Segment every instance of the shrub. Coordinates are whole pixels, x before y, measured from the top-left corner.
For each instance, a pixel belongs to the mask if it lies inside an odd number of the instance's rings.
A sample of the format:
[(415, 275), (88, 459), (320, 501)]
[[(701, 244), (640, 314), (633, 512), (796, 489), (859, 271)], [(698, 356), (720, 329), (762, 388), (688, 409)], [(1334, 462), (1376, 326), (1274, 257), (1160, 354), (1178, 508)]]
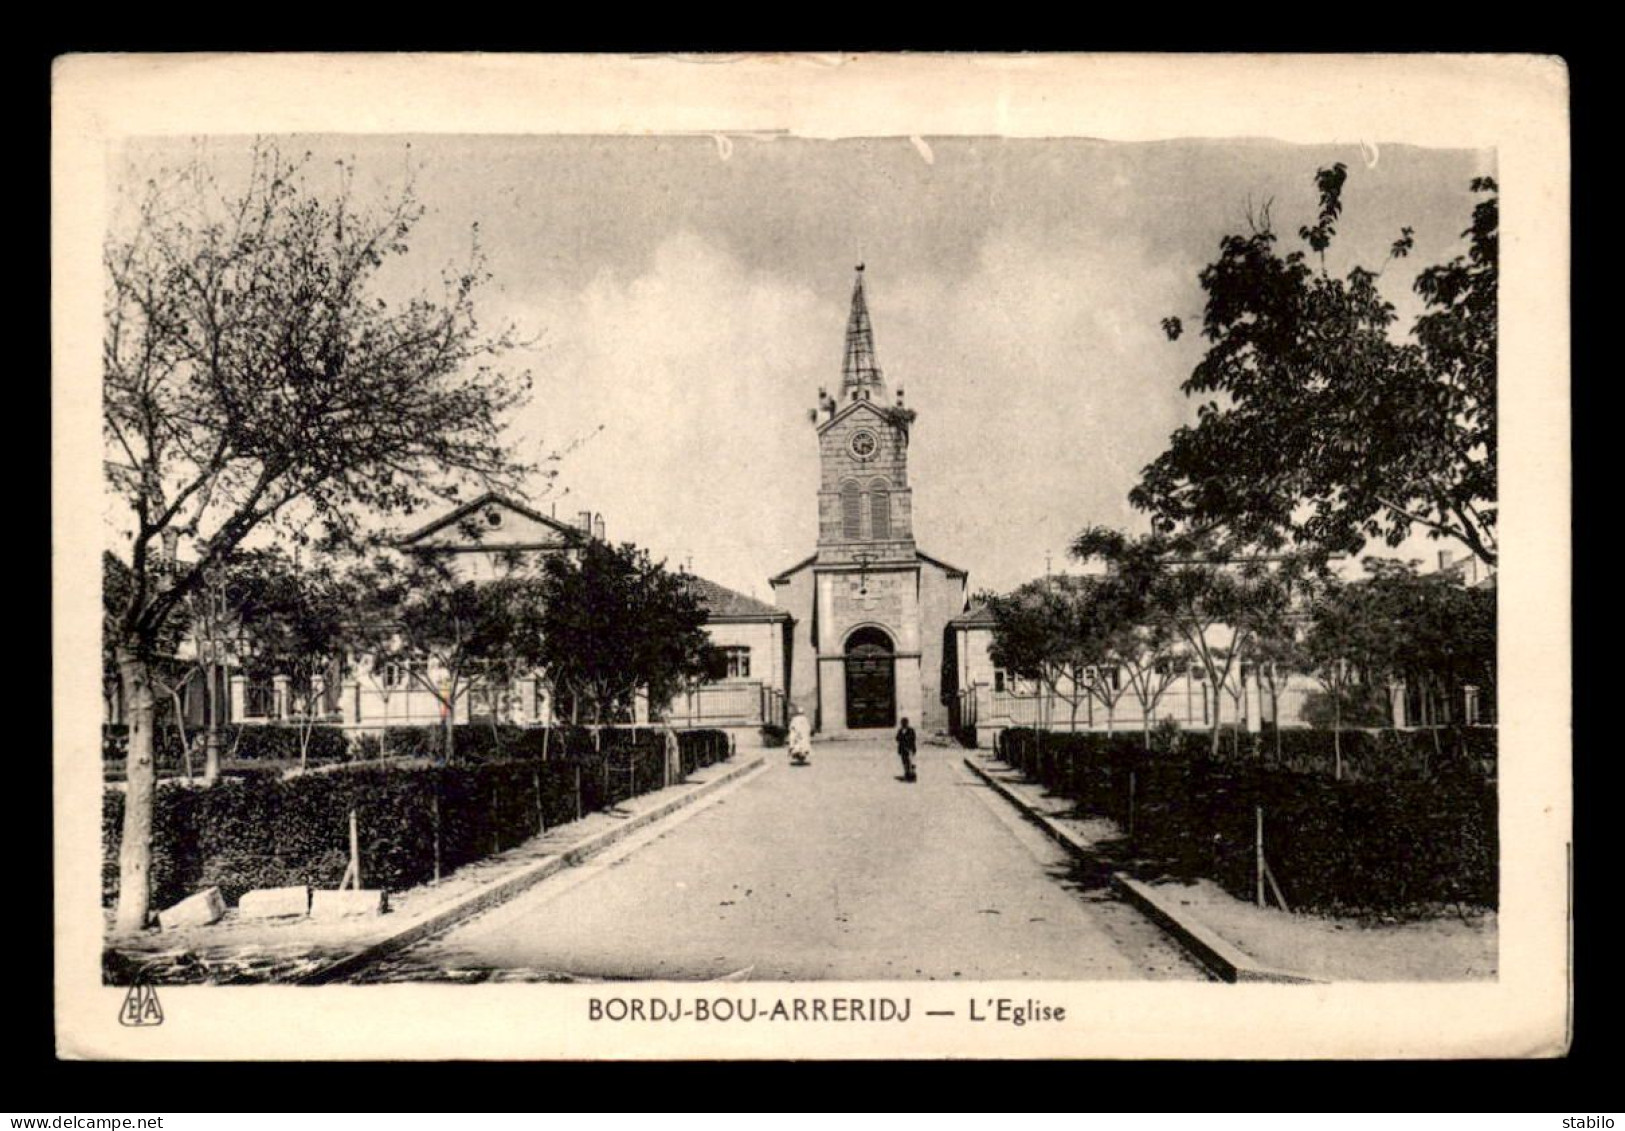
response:
[[(233, 759), (239, 761), (299, 762), (300, 758), (301, 728), (295, 725), (263, 724), (228, 727), (224, 745), (229, 749), (234, 748)], [(328, 725), (317, 725), (309, 729), (308, 759), (311, 764), (322, 764), (343, 761), (349, 756), (349, 739), (340, 727)]]
[[(1376, 688), (1355, 686), (1345, 689), (1342, 696), (1341, 715), (1341, 726), (1347, 728), (1386, 728), (1392, 721), (1386, 692)], [(1339, 720), (1335, 696), (1326, 690), (1310, 690), (1305, 695), (1302, 712), (1305, 723), (1317, 729), (1331, 730)]]
[(760, 729), (763, 746), (769, 748), (776, 748), (783, 747), (787, 741), (788, 731), (786, 727), (775, 724), (763, 724)]
[[(300, 758), (300, 728), (290, 724), (231, 724), (222, 728), (221, 741), (222, 754), (234, 761), (298, 762)], [(344, 731), (336, 726), (318, 724), (310, 730), (308, 756), (312, 764), (342, 761), (349, 755), (349, 741)], [(166, 724), (155, 731), (154, 750), (156, 764), (162, 770), (178, 770), (184, 763), (184, 754), (177, 730)], [(128, 759), (128, 727), (122, 724), (104, 724), (103, 729), (103, 758), (106, 763), (122, 763)], [(188, 731), (188, 739), (193, 751), (194, 766), (200, 769), (206, 732), (200, 728)]]
[(719, 729), (698, 729), (679, 732), (679, 752), (682, 776), (686, 777), (698, 769), (723, 761), (733, 756), (729, 737), (726, 732)]
[[(160, 769), (176, 769), (182, 765), (184, 752), (177, 729), (168, 721), (161, 721), (154, 732), (153, 750), (156, 764)], [(104, 762), (121, 763), (127, 761), (129, 736), (127, 724), (102, 724), (102, 751)]]
[(1444, 901), (1495, 907), (1498, 882), (1497, 800), (1494, 782), (1483, 770), (1494, 766), (1493, 736), (1480, 731), (1465, 735), (1389, 731), (1345, 733), (1345, 779), (1332, 780), (1328, 733), (1283, 730), (1279, 757), (1267, 740), (1256, 753), (1238, 759), (1227, 741), (1215, 760), (1206, 744), (1182, 743), (1180, 751), (1146, 751), (1138, 739), (1091, 734), (1043, 734), (1021, 727), (1001, 734), (1003, 759), (1049, 789), (1076, 802), (1080, 810), (1110, 817), (1127, 830), (1132, 776), (1133, 851), (1146, 867), (1183, 876), (1210, 876), (1238, 897), (1252, 899), (1255, 881), (1254, 842), (1257, 809), (1264, 813), (1266, 854), (1272, 871), (1295, 909), (1327, 911), (1409, 911)]
[[(203, 789), (164, 784), (155, 795), (152, 882), (154, 905), (165, 908), (203, 886), (217, 885), (231, 903), (253, 887), (299, 884), (336, 886), (348, 863), (349, 812), (356, 811), (364, 885), (398, 891), (424, 882), (478, 859), (512, 847), (545, 828), (572, 821), (580, 814), (597, 811), (665, 785), (666, 732), (649, 728), (604, 732), (601, 752), (576, 732), (552, 736), (567, 752), (541, 760), (539, 730), (524, 732), (516, 747), (534, 756), (459, 761), (449, 765), (361, 766), (283, 779), (279, 772), (235, 774)], [(116, 900), (124, 793), (105, 790), (102, 820), (104, 902)], [(705, 765), (728, 756), (727, 735), (719, 730), (678, 732), (685, 765)]]

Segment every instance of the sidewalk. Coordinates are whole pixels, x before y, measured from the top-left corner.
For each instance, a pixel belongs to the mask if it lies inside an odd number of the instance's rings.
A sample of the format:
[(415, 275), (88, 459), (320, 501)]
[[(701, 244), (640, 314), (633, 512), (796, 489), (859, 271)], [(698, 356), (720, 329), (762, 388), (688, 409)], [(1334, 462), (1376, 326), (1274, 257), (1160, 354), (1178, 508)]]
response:
[(214, 925), (114, 937), (111, 932), (111, 912), (104, 956), (104, 979), (113, 984), (128, 984), (138, 969), (155, 984), (230, 984), (314, 982), (336, 977), (518, 895), (545, 878), (582, 861), (626, 836), (710, 795), (764, 766), (762, 754), (751, 752), (694, 772), (685, 783), (635, 797), (614, 808), (559, 826), (506, 851), (459, 868), (437, 885), (425, 885), (389, 895), (387, 915), (325, 921), (299, 918), (241, 920), (233, 908)]
[[(1215, 973), (1229, 981), (1410, 982), (1493, 980), (1497, 972), (1497, 926), (1495, 914), (1388, 924), (1263, 908), (1236, 898), (1208, 879), (1192, 883), (1132, 878), (1120, 872), (1111, 878), (1121, 894), (1181, 941)], [(1008, 765), (978, 751), (965, 757), (968, 766), (1082, 860), (1103, 863), (1092, 847), (1122, 836), (1114, 821), (1100, 817), (1072, 817), (1072, 803), (1049, 794)]]

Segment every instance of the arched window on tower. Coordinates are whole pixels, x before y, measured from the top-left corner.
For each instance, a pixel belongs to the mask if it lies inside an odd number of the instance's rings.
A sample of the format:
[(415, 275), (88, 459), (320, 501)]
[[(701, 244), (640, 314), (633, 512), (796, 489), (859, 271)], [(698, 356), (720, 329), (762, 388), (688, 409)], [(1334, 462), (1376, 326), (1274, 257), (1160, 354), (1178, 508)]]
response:
[(849, 541), (856, 541), (862, 538), (861, 519), (861, 491), (858, 483), (850, 480), (842, 484), (841, 493), (842, 528), (843, 538)]
[(875, 479), (869, 485), (869, 499), (871, 540), (889, 540), (891, 536), (891, 515), (889, 481), (883, 479)]

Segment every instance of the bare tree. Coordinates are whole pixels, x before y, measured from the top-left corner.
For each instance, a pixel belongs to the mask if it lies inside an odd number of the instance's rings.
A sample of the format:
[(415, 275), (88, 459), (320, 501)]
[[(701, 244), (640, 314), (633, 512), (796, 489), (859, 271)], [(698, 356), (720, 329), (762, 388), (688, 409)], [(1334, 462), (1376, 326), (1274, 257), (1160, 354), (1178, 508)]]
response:
[[(345, 183), (328, 198), (311, 192), (298, 165), (257, 144), (244, 187), (229, 192), (202, 161), (148, 183), (128, 232), (110, 234), (105, 250), (104, 465), (108, 486), (129, 505), (130, 593), (112, 627), (113, 648), (130, 715), (128, 785), (120, 863), (119, 930), (140, 929), (148, 920), (151, 825), (155, 787), (152, 747), (154, 662), (169, 621), (245, 538), (267, 527), (355, 537), (355, 515), (409, 512), (462, 486), (513, 487), (526, 470), (511, 460), (500, 437), (503, 417), (528, 391), (528, 376), (498, 373), (493, 363), (513, 342), (509, 333), (487, 334), (475, 319), (474, 293), (485, 278), (476, 242), (467, 265), (442, 272), (442, 291), (396, 304), (379, 295), (377, 276), (384, 263), (406, 254), (408, 237), (421, 213), (409, 187), (379, 210), (358, 208)], [(190, 561), (162, 552), (182, 538), (197, 550)]]

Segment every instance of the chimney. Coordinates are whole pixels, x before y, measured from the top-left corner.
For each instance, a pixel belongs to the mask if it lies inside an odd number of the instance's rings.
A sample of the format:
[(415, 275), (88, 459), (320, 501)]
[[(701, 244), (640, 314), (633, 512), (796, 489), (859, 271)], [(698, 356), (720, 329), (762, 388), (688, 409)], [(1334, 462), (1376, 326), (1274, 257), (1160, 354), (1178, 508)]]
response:
[(592, 534), (593, 538), (599, 541), (605, 541), (605, 524), (602, 515), (600, 514), (594, 517), (592, 527)]
[(576, 525), (582, 531), (590, 536), (592, 533), (592, 511), (582, 511), (578, 512)]
[(1448, 570), (1452, 563), (1452, 552), (1449, 550), (1440, 550), (1438, 553), (1438, 567), (1441, 572)]

